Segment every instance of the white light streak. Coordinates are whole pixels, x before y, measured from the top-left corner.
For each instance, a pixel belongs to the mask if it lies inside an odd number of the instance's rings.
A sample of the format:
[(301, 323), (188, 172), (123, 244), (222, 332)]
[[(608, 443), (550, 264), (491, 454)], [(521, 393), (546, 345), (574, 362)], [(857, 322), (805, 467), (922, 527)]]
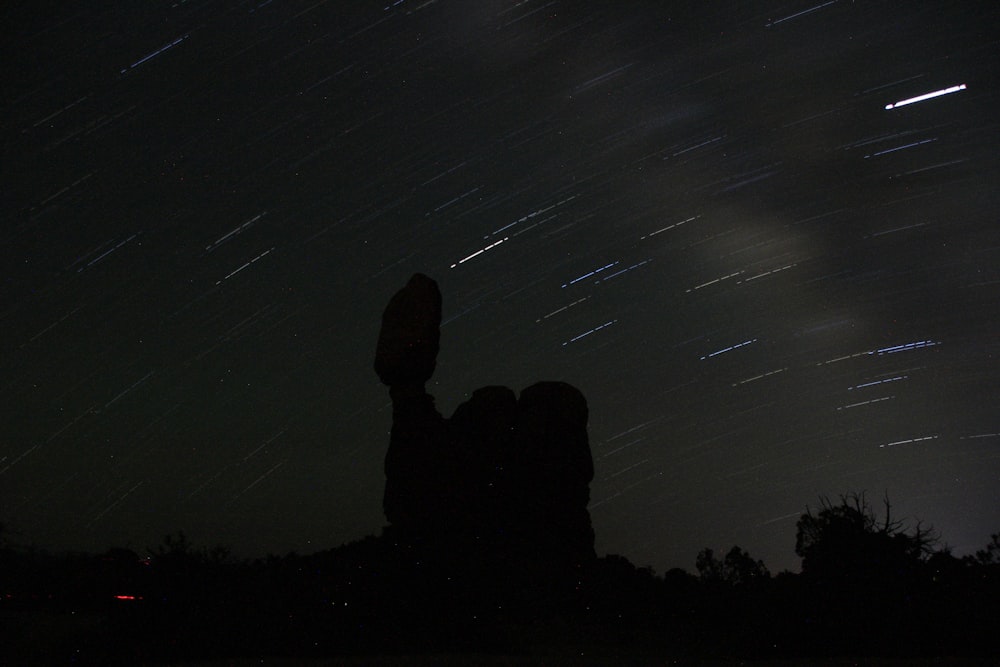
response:
[(240, 233), (266, 215), (267, 211), (265, 211), (258, 214), (232, 230), (218, 239), (213, 243), (205, 247), (205, 251), (211, 251), (235, 235)]
[(479, 250), (451, 265), (450, 268), (453, 269), (497, 246), (508, 240), (509, 237), (505, 237)]
[(957, 92), (968, 89), (965, 83), (947, 88), (935, 91), (918, 96), (901, 100), (897, 102), (885, 105), (885, 110), (892, 110), (900, 107)]
[(888, 400), (895, 398), (895, 396), (887, 396), (879, 398), (855, 403), (842, 406), (837, 408), (838, 411), (880, 402)]
[(696, 219), (701, 216), (695, 216), (690, 218), (689, 218), (660, 229), (649, 234), (641, 237), (640, 240), (644, 240), (652, 237), (662, 232), (670, 230), (680, 226), (688, 222), (692, 221)]
[(752, 339), (728, 347), (709, 354), (704, 356), (700, 357), (701, 360), (705, 360), (736, 349), (743, 347), (755, 342), (759, 339)]
[(575, 92), (580, 92), (601, 83), (631, 67), (631, 64), (629, 64), (615, 69), (596, 77), (581, 84), (575, 89)]
[(904, 375), (870, 382), (861, 384), (848, 388), (849, 391), (856, 389), (864, 388), (878, 385), (891, 382), (899, 381), (907, 379), (910, 376)]
[(733, 383), (733, 387), (739, 386), (745, 384), (777, 374), (788, 370), (788, 367), (783, 368), (764, 373), (738, 382), (737, 383)]
[(610, 475), (603, 479), (611, 479), (620, 475), (648, 462), (650, 459), (644, 459), (636, 463), (630, 465)]
[[(726, 135), (722, 135), (706, 141), (697, 144), (681, 150), (672, 154), (670, 157), (675, 157), (680, 155), (697, 149), (698, 148), (717, 142), (725, 138)], [(668, 158), (664, 156), (663, 160), (667, 160)]]
[(217, 286), (258, 261), (275, 249), (271, 248), (246, 263), (215, 283)]
[(859, 357), (864, 356), (870, 356), (875, 352), (870, 350), (847, 355), (846, 355), (822, 362), (817, 363), (817, 366), (825, 365), (834, 363), (845, 360)]
[(579, 335), (561, 344), (564, 346), (577, 341), (581, 339), (605, 328), (614, 324), (619, 320), (616, 319), (605, 323)]
[(741, 275), (744, 271), (738, 271), (733, 273), (723, 276), (701, 284), (694, 287), (686, 290), (686, 294), (728, 279)]
[(928, 436), (910, 439), (901, 440), (883, 444), (878, 446), (881, 448), (886, 448), (904, 444), (908, 444), (918, 442), (930, 440), (939, 438), (936, 434), (932, 436)]
[(762, 273), (743, 280), (738, 281), (738, 284), (742, 284), (745, 283), (783, 271), (797, 266), (797, 263), (794, 263)]
[(640, 437), (605, 453), (600, 456), (601, 460), (615, 454), (625, 449), (645, 440), (645, 437)]
[(659, 421), (663, 418), (662, 416), (639, 424), (608, 438), (605, 442), (609, 443), (617, 439), (625, 436)]
[(882, 348), (875, 350), (870, 350), (842, 356), (822, 362), (817, 363), (817, 366), (825, 365), (849, 359), (865, 356), (869, 356), (891, 354), (939, 345), (942, 343), (929, 340)]

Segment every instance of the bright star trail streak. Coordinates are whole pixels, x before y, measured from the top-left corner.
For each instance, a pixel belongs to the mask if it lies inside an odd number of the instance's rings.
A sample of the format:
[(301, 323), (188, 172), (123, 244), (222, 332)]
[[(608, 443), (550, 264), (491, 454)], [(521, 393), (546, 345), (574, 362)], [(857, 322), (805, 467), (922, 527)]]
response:
[(877, 403), (895, 398), (895, 396), (887, 396), (878, 398), (845, 405), (837, 407), (837, 410), (845, 410), (867, 405)]
[(661, 158), (664, 160), (684, 154), (713, 143), (723, 140), (725, 136), (720, 136), (697, 144), (673, 153), (668, 157)]
[(695, 216), (690, 218), (689, 218), (657, 230), (647, 235), (640, 237), (640, 240), (644, 240), (652, 237), (663, 232), (673, 229), (692, 221), (698, 218), (700, 216)]
[(258, 261), (272, 252), (275, 248), (271, 248), (255, 257), (230, 273), (215, 283), (216, 286), (229, 279)]
[(851, 390), (869, 387), (891, 382), (899, 381), (907, 379), (909, 377), (904, 375), (886, 379), (874, 381), (856, 385), (848, 388), (848, 390)]
[(455, 263), (451, 264), (449, 268), (453, 269), (462, 264), (498, 246), (508, 240), (509, 237), (505, 237), (471, 254)]
[(939, 345), (939, 342), (928, 340), (915, 342), (883, 348), (875, 350), (874, 353), (879, 355), (888, 354), (914, 350)]
[(838, 357), (822, 362), (817, 363), (818, 366), (825, 365), (865, 356), (879, 356), (920, 349), (936, 346), (942, 344), (938, 341), (926, 340), (883, 348), (868, 350)]
[(737, 284), (743, 284), (771, 275), (793, 268), (799, 264), (793, 263), (771, 270), (767, 271), (739, 281)]
[(911, 104), (958, 92), (967, 89), (966, 83), (958, 85), (924, 94), (916, 97), (909, 98), (885, 105), (885, 110), (890, 110)]
[(210, 252), (228, 240), (244, 231), (267, 214), (263, 211), (221, 237), (211, 244), (206, 246), (205, 250)]
[(771, 376), (781, 373), (788, 370), (788, 368), (781, 368), (751, 377), (733, 384), (732, 386), (734, 387), (750, 383)]
[(937, 439), (938, 435), (934, 435), (930, 436), (927, 436), (890, 442), (879, 445), (880, 448), (887, 448), (905, 444), (907, 444)]
[(751, 339), (722, 349), (711, 353), (707, 355), (700, 357), (701, 360), (709, 359), (717, 356), (743, 347), (751, 344), (757, 341), (757, 339)]
[(563, 346), (569, 345), (569, 344), (577, 341), (596, 332), (606, 328), (616, 323), (619, 320), (615, 320), (609, 321), (601, 325), (591, 329), (567, 341), (562, 343)]
[(745, 272), (742, 271), (738, 271), (722, 276), (690, 288), (685, 291), (688, 293), (692, 292), (718, 283), (735, 277)]

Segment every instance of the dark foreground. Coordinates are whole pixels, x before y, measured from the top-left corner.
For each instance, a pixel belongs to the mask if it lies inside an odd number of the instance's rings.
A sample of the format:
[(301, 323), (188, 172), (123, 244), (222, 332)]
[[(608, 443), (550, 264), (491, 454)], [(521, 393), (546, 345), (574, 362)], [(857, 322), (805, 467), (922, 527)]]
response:
[(861, 577), (864, 572), (843, 570), (838, 577), (783, 573), (773, 577), (748, 560), (741, 571), (738, 559), (699, 558), (700, 577), (675, 569), (659, 577), (619, 556), (607, 556), (563, 581), (514, 586), (511, 580), (454, 560), (447, 568), (391, 543), (383, 535), (310, 556), (291, 555), (237, 563), (223, 551), (197, 551), (180, 539), (145, 559), (128, 550), (113, 550), (99, 556), (59, 556), (5, 550), (0, 608), (0, 664), (149, 665), (548, 665), (552, 664), (803, 665), (1000, 665), (995, 629), (1000, 626), (997, 565), (989, 553), (977, 561), (940, 554), (921, 561), (913, 572)]
[[(5, 664), (43, 665), (82, 664), (176, 665), (187, 667), (247, 667), (264, 665), (273, 667), (408, 666), (437, 665), (443, 667), (471, 665), (495, 666), (520, 665), (536, 666), (551, 665), (690, 665), (704, 667), (733, 667), (742, 665), (764, 667), (959, 667), (983, 667), (1000, 664), (1000, 658), (968, 655), (922, 657), (918, 656), (898, 657), (871, 655), (850, 655), (821, 657), (802, 655), (796, 657), (744, 658), (733, 656), (710, 657), (685, 654), (677, 649), (637, 645), (598, 645), (583, 639), (575, 643), (560, 641), (530, 645), (530, 638), (509, 654), (476, 652), (380, 653), (375, 649), (365, 654), (318, 657), (266, 655), (201, 659), (194, 657), (147, 655), (134, 662), (135, 655), (127, 636), (95, 652), (94, 640), (99, 636), (108, 619), (89, 613), (9, 612), (0, 617), (0, 623), (14, 640), (4, 648)], [(116, 656), (114, 645), (122, 652)]]

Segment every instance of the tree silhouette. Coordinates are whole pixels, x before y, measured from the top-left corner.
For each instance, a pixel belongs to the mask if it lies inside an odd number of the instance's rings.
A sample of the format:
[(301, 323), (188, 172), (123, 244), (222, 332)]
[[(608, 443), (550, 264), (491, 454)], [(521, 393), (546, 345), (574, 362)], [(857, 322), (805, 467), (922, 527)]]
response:
[[(933, 614), (928, 560), (934, 552), (937, 537), (919, 523), (909, 532), (902, 520), (893, 519), (889, 499), (884, 499), (884, 517), (880, 520), (863, 492), (841, 496), (838, 504), (821, 497), (821, 510), (815, 514), (809, 509), (798, 521), (795, 551), (802, 559), (802, 582), (806, 607), (803, 612), (812, 641), (825, 646), (825, 652), (901, 652), (905, 644), (910, 651), (920, 651), (929, 635), (925, 630), (932, 626)], [(894, 641), (887, 643), (886, 636), (871, 632), (875, 626), (891, 632)]]
[(732, 586), (748, 586), (765, 580), (770, 577), (770, 572), (761, 560), (754, 560), (749, 553), (734, 545), (727, 553), (723, 559), (716, 558), (712, 549), (706, 548), (699, 553), (696, 560), (696, 568), (702, 581), (706, 583), (720, 583)]
[(975, 551), (975, 560), (980, 564), (986, 566), (993, 566), (1000, 565), (1000, 533), (991, 534), (991, 541), (984, 549)]
[(924, 559), (933, 553), (937, 539), (933, 532), (924, 528), (919, 522), (911, 532), (907, 532), (903, 522), (892, 518), (891, 505), (888, 498), (884, 499), (885, 514), (883, 520), (879, 519), (864, 493), (843, 495), (837, 505), (821, 497), (821, 510), (815, 515), (810, 508), (798, 521), (795, 551), (802, 559), (802, 573), (808, 577), (818, 579), (828, 578), (861, 582), (902, 576), (910, 572)]

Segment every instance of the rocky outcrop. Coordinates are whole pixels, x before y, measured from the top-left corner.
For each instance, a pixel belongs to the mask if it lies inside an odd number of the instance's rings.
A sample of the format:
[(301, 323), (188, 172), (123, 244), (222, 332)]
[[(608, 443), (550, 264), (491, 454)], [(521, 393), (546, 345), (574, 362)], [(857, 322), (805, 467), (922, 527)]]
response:
[(386, 481), (383, 508), (396, 538), (434, 550), (434, 544), (446, 552), (465, 551), (487, 561), (495, 573), (516, 571), (529, 578), (555, 578), (595, 559), (594, 536), (587, 507), (593, 468), (587, 433), (588, 408), (582, 392), (563, 382), (542, 382), (524, 389), (518, 397), (507, 387), (481, 387), (447, 419), (438, 412), (424, 385), (434, 372), (440, 337), (441, 298), (435, 281), (418, 273), (390, 300), (383, 317), (375, 361), (376, 372), (389, 389), (393, 404), (393, 424), (385, 464)]

